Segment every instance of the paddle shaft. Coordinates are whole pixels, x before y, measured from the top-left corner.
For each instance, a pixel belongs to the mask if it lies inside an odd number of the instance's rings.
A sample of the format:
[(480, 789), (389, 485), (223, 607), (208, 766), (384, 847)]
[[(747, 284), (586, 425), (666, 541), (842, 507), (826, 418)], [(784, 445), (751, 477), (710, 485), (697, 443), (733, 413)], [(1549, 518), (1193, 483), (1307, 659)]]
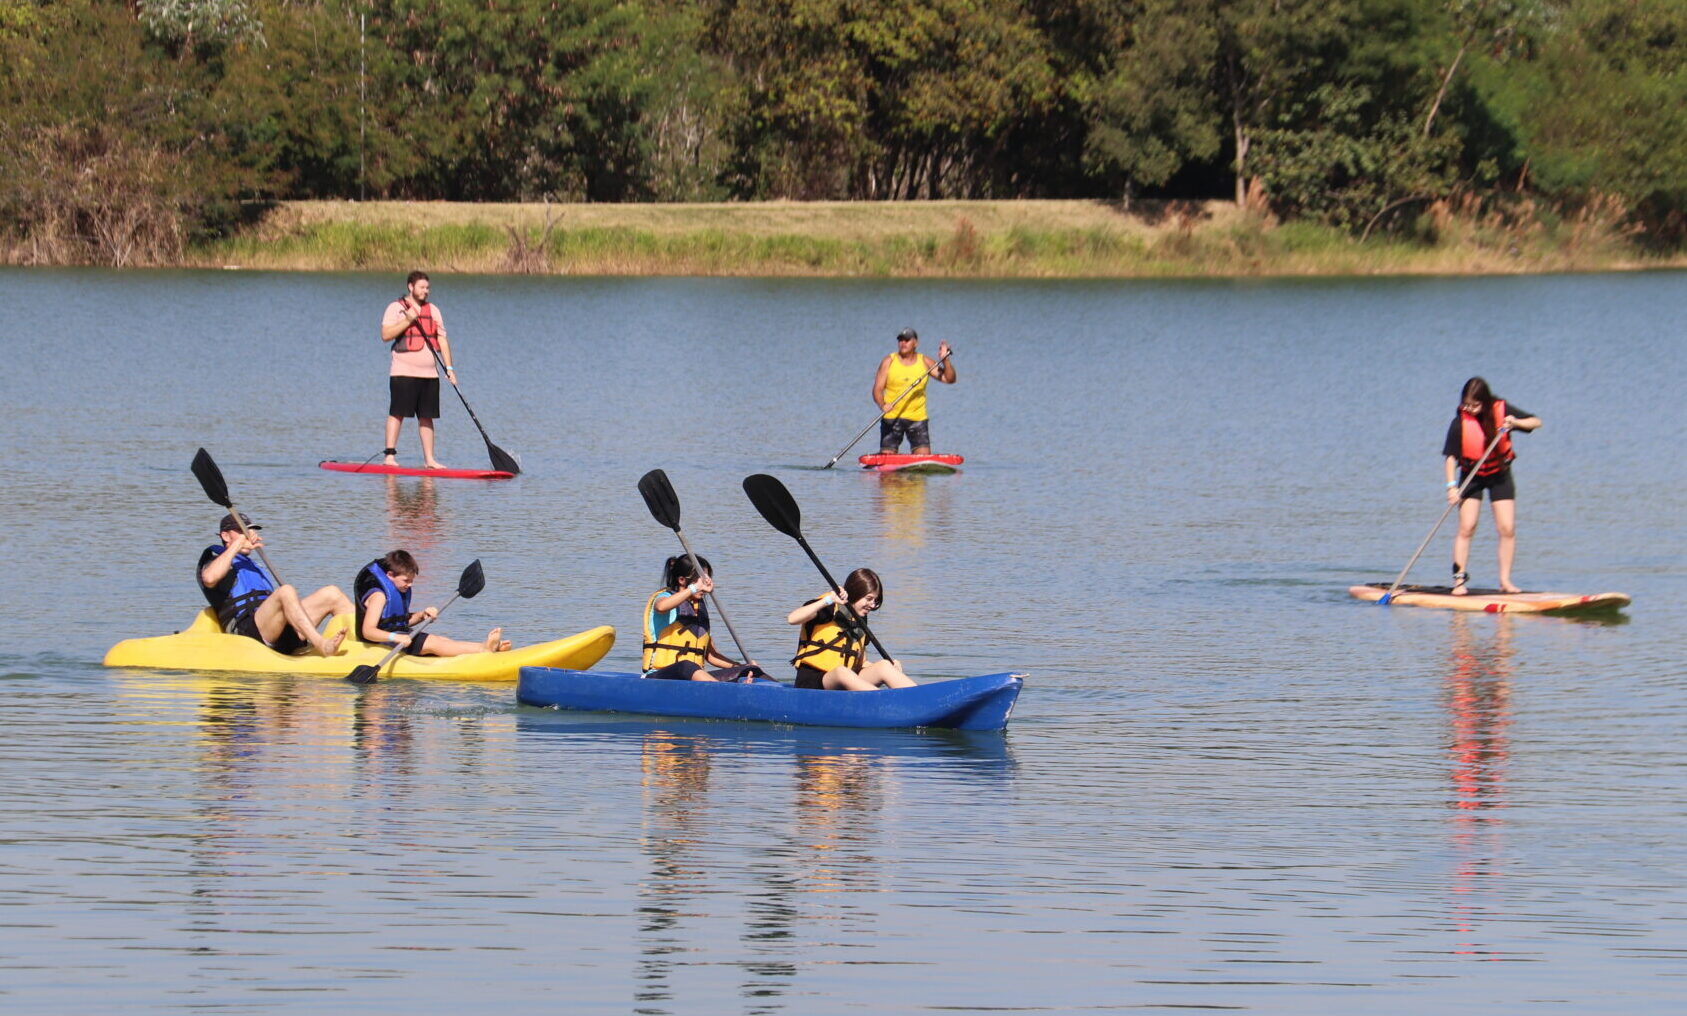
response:
[[(858, 615), (848, 601), (846, 591), (838, 603), (866, 636), (884, 659), (893, 660), (892, 656), (872, 632), (863, 618)], [(843, 588), (831, 575), (803, 537), (795, 534), (794, 538), (823, 576), (831, 590), (842, 590)]]
[(1457, 492), (1457, 496), (1447, 506), (1424, 540), (1420, 545), (1379, 602), (1388, 603), (1411, 569), (1428, 546), (1451, 511), (1462, 502), (1464, 493), (1477, 476), (1479, 471), (1491, 455), (1510, 428), (1501, 426), (1481, 457), (1471, 468)]
[[(712, 590), (708, 593), (708, 599), (727, 628), (745, 663), (752, 663), (751, 656), (745, 648), (716, 595)], [(697, 558), (684, 534), (682, 529), (676, 525), (675, 532), (681, 543), (691, 567), (692, 573), (700, 579), (702, 575), (702, 570)]]
[[(413, 640), (414, 636), (419, 634), (431, 624), (443, 610), (461, 596), (458, 592), (445, 602), (438, 610), (433, 617), (426, 618), (409, 633)], [(376, 674), (407, 648), (407, 646), (395, 646), (374, 668)], [(357, 634), (361, 639), (361, 631)]]
[[(489, 456), (493, 459), (493, 465), (500, 468), (498, 462), (499, 456), (495, 446), (475, 413), (462, 394), (458, 385), (448, 377), (445, 381), (452, 387), (488, 447)], [(446, 367), (438, 349), (429, 343), (424, 342), (428, 347), (442, 372), (451, 373)]]
[(952, 349), (935, 362), (926, 372), (926, 378), (915, 384), (911, 385), (886, 408), (827, 463), (823, 468), (829, 469), (876, 425), (905, 398), (915, 390), (928, 384), (932, 370), (940, 370), (945, 362), (954, 354)]

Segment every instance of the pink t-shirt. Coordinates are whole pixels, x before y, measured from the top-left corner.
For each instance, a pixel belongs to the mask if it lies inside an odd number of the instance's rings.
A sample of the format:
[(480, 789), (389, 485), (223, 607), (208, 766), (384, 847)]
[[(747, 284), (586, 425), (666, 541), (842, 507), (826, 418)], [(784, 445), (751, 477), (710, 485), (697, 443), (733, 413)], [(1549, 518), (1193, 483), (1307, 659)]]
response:
[[(439, 376), (433, 352), (424, 343), (421, 348), (413, 351), (395, 349), (392, 354), (390, 376), (426, 378), (435, 378)], [(382, 322), (382, 335), (390, 325), (396, 324), (405, 319), (405, 300), (395, 300), (386, 309)], [(438, 338), (446, 339), (446, 331), (440, 309), (431, 302), (426, 306), (430, 307), (437, 322)]]

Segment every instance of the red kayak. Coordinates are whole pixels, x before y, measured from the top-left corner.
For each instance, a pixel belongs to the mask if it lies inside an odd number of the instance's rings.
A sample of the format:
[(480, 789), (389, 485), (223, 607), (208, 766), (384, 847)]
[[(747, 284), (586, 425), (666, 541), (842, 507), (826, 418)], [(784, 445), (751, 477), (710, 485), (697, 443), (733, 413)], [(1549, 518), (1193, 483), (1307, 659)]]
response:
[(901, 471), (935, 473), (953, 473), (964, 461), (964, 456), (952, 454), (890, 454), (876, 453), (859, 456), (859, 462), (863, 468), (881, 472)]
[(367, 464), (343, 462), (335, 460), (324, 460), (319, 463), (320, 468), (336, 472), (453, 479), (501, 480), (513, 478), (515, 474), (505, 471), (486, 469), (435, 469), (417, 468), (371, 463)]

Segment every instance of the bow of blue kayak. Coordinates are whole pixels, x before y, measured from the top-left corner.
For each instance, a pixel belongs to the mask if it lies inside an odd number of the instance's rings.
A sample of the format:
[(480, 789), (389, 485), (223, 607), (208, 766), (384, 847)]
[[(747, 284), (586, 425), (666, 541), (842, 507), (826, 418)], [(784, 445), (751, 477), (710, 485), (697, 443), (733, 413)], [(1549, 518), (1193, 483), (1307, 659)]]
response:
[(617, 712), (822, 726), (876, 728), (933, 727), (972, 730), (1002, 730), (1006, 725), (1023, 684), (1023, 674), (1007, 673), (929, 683), (911, 688), (855, 692), (806, 690), (769, 682), (743, 684), (656, 680), (646, 680), (637, 674), (524, 666), (518, 679), (517, 698), (522, 704), (573, 710)]

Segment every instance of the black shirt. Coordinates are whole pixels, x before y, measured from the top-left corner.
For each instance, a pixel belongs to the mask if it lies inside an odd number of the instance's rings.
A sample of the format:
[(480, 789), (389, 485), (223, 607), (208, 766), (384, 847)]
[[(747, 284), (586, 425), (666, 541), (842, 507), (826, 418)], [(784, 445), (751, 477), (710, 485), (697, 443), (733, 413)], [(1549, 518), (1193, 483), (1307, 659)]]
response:
[[(1462, 413), (1457, 413), (1449, 425), (1442, 451), (1443, 456), (1456, 458), (1465, 461), (1462, 452)], [(1534, 415), (1507, 401), (1506, 414), (1516, 419), (1524, 419)], [(1517, 429), (1513, 434), (1526, 433)]]

